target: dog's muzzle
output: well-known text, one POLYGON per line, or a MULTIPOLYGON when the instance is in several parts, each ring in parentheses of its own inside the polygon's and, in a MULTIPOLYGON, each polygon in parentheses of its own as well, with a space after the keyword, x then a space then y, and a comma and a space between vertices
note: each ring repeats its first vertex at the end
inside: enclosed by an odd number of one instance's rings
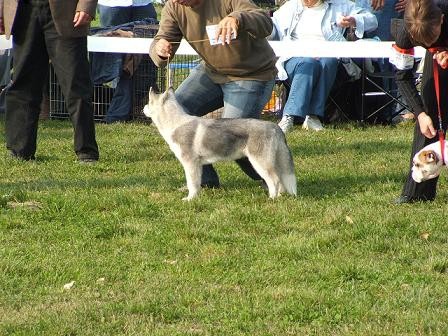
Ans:
POLYGON ((150 117, 150 111, 148 105, 145 105, 143 109, 143 114, 148 117, 150 117))

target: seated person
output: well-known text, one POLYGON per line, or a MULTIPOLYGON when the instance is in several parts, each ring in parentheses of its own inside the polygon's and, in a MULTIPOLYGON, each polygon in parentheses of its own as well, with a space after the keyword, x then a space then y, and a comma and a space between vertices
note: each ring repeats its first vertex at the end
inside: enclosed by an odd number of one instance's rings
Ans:
MULTIPOLYGON (((131 1, 133 0, 98 0, 98 9, 100 21, 102 27, 110 27, 147 19, 151 18, 157 20, 157 14, 155 9, 151 0, 131 1)), ((115 91, 105 118, 106 123, 112 123, 130 120, 132 115, 132 77, 124 70, 120 75, 115 91)))
MULTIPOLYGON (((377 29, 377 18, 369 11, 357 6, 351 0, 289 0, 273 13, 274 28, 270 38, 284 40, 284 39, 301 41, 308 40, 344 40, 343 34, 346 28, 352 27, 357 37, 362 39, 363 33, 377 29)), ((280 128, 286 133, 292 128, 295 116, 304 119, 303 128, 318 131, 323 129, 321 120, 324 116, 325 104, 336 75, 338 62, 337 58, 320 58, 298 57, 287 58, 281 57, 276 64, 279 71, 278 78, 286 81, 290 86, 289 96, 284 107, 283 116, 279 124, 280 128)))

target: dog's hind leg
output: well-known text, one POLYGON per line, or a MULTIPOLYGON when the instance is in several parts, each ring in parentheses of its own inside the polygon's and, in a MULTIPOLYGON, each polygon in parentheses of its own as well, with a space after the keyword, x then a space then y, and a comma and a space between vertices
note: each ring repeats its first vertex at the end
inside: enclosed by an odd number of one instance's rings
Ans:
POLYGON ((275 198, 280 196, 282 186, 281 181, 278 175, 275 170, 275 168, 271 166, 271 164, 263 160, 259 160, 255 157, 251 156, 253 157, 248 157, 252 165, 257 172, 263 179, 266 183, 268 188, 269 196, 271 198, 275 198))
POLYGON ((182 162, 184 169, 186 177, 188 191, 188 195, 182 199, 188 201, 197 196, 201 188, 202 165, 198 164, 194 162, 182 162))
POLYGON ((269 197, 271 198, 275 198, 280 196, 282 191, 282 185, 280 180, 277 174, 271 171, 270 173, 268 170, 267 175, 264 179, 268 187, 269 193, 269 197))
POLYGON ((288 193, 295 196, 297 195, 297 180, 295 174, 294 164, 292 156, 285 142, 285 146, 279 148, 276 152, 276 160, 277 170, 279 173, 282 186, 281 191, 282 192, 286 191, 288 193))

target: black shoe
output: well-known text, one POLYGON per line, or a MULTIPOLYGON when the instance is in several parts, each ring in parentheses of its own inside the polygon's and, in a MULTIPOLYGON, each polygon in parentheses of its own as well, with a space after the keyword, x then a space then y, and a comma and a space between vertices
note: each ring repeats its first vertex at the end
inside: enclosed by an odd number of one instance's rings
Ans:
POLYGON ((422 202, 426 202, 431 201, 434 199, 429 199, 422 197, 413 197, 405 195, 401 195, 393 201, 393 203, 398 205, 401 204, 409 203, 422 202))
POLYGON ((99 156, 97 152, 93 151, 89 152, 80 152, 75 154, 77 154, 78 162, 83 163, 90 164, 95 163, 99 160, 99 156))
POLYGON ((17 153, 12 150, 9 151, 9 156, 14 159, 21 161, 31 161, 35 160, 35 156, 33 155, 26 156, 22 155, 21 155, 17 153))
POLYGON ((207 182, 202 182, 201 185, 202 188, 219 189, 221 187, 219 182, 214 182, 211 181, 207 182))

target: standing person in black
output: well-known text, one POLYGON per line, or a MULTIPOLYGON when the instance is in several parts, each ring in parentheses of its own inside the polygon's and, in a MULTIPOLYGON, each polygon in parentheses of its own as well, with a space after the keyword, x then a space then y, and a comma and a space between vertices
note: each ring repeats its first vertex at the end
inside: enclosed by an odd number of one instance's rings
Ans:
MULTIPOLYGON (((397 86, 412 110, 417 121, 415 127, 410 166, 415 153, 425 146, 438 140, 436 128, 439 124, 437 101, 433 70, 433 54, 429 49, 448 47, 448 0, 409 0, 405 10, 403 27, 397 34, 396 39, 397 53, 394 64, 397 68, 396 75, 397 86), (415 46, 423 46, 426 50, 424 68, 421 86, 421 96, 414 85, 414 79, 412 69, 414 63, 413 56, 408 53, 415 46)), ((436 187, 438 178, 431 179, 421 183, 413 181, 410 168, 409 173, 400 197, 395 200, 395 204, 408 203, 419 201, 432 201, 436 195, 436 187)), ((443 93, 442 98, 448 90, 448 71, 437 65, 439 69, 439 90, 443 93)), ((448 99, 441 99, 441 112, 444 130, 446 129, 448 114, 448 99)))
POLYGON ((0 34, 5 34, 8 39, 12 34, 13 50, 13 82, 7 92, 6 99, 5 124, 6 146, 12 156, 21 160, 34 160, 37 144, 37 129, 44 84, 48 77, 49 59, 51 61, 64 96, 66 104, 74 129, 74 149, 79 162, 96 162, 99 157, 98 147, 96 143, 92 101, 93 87, 90 75, 90 68, 87 56, 87 35, 91 20, 95 15, 97 0, 15 0, 0 0, 0 34))

